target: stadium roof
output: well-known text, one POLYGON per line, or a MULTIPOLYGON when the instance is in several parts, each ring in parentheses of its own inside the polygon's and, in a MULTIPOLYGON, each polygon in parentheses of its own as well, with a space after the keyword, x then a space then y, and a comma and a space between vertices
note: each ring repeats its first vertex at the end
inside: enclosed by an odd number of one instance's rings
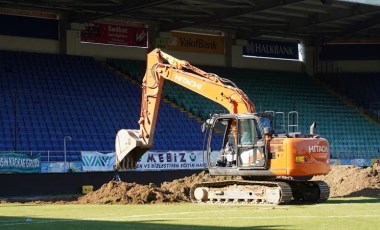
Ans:
POLYGON ((232 32, 236 38, 244 39, 263 36, 282 37, 294 39, 301 39, 313 43, 319 42, 368 43, 380 43, 380 10, 379 1, 369 0, 86 0, 20 0, 14 1, 0 0, 0 10, 8 9, 27 10, 56 13, 68 19, 67 23, 76 22, 81 23, 104 19, 120 20, 130 22, 139 22, 157 26, 159 31, 183 30, 192 32, 209 33, 215 33, 232 32))

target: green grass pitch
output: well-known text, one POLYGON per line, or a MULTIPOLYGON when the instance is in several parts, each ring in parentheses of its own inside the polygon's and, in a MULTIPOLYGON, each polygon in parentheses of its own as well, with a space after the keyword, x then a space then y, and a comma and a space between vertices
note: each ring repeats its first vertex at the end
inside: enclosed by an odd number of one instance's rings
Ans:
POLYGON ((40 204, 4 203, 0 204, 0 230, 11 229, 39 229, 89 229, 93 230, 116 229, 160 229, 164 230, 177 229, 192 229, 196 230, 207 229, 308 229, 380 229, 380 198, 359 197, 361 198, 333 198, 322 204, 308 205, 290 205, 276 206, 266 205, 262 206, 236 205, 212 205, 187 203, 182 204, 121 205, 84 205, 62 204, 40 204))

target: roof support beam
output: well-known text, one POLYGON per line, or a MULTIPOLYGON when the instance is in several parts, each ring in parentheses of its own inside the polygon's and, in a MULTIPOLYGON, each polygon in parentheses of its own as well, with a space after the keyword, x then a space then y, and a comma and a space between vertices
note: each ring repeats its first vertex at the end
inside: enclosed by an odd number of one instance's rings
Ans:
POLYGON ((378 14, 376 18, 375 16, 372 20, 366 20, 368 21, 361 22, 356 25, 349 28, 341 32, 336 36, 328 40, 330 41, 334 39, 342 38, 343 37, 347 37, 352 35, 356 33, 359 33, 368 29, 378 26, 380 26, 380 14, 378 14))
POLYGON ((112 16, 114 16, 122 14, 126 14, 132 12, 159 5, 161 5, 174 2, 179 0, 146 0, 142 1, 126 1, 126 4, 123 5, 123 8, 117 11, 91 17, 84 18, 76 20, 74 21, 80 23, 81 23, 100 19, 112 16))
MULTIPOLYGON (((230 18, 243 15, 261 11, 275 8, 280 7, 287 5, 305 1, 306 0, 276 0, 274 1, 258 1, 255 5, 249 4, 244 7, 240 9, 235 9, 233 10, 224 8, 214 11, 214 15, 212 16, 200 18, 196 18, 190 22, 188 19, 181 21, 180 19, 178 23, 168 23, 161 25, 160 30, 163 31, 167 31, 189 27, 197 25, 201 25, 207 23, 224 20, 230 18)), ((219 0, 216 2, 220 2, 219 0)))
MULTIPOLYGON (((282 28, 281 33, 301 31, 309 27, 325 23, 333 22, 339 20, 346 19, 359 16, 368 14, 378 12, 378 8, 362 5, 353 5, 351 10, 347 10, 333 11, 328 14, 312 14, 309 16, 309 20, 299 19, 295 19, 290 21, 287 29, 282 28)), ((267 32, 256 30, 252 27, 252 32, 250 33, 239 34, 239 36, 248 37, 256 37, 267 33, 267 32)), ((323 34, 320 35, 323 37, 323 34)))

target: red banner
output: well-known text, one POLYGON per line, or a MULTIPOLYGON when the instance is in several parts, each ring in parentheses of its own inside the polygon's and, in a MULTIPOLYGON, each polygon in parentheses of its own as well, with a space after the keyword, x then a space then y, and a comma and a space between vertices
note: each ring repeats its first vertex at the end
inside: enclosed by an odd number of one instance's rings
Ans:
POLYGON ((84 42, 107 44, 121 45, 128 46, 147 47, 147 29, 142 27, 137 27, 118 25, 109 24, 93 23, 88 23, 85 30, 81 34, 81 41, 84 42))

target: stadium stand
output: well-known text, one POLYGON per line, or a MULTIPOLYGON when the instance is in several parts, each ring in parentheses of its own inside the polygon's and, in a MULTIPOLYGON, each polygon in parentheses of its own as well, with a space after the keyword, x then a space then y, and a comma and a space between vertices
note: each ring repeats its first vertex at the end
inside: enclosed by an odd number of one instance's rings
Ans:
MULTIPOLYGON (((1 115, 0 138, 5 141, 0 142, 0 151, 39 151, 42 155, 42 160, 63 161, 64 136, 70 136, 71 140, 67 142, 67 160, 79 160, 81 150, 88 151, 113 151, 116 132, 122 128, 137 128, 138 113, 140 109, 141 91, 139 85, 119 75, 93 58, 87 57, 4 51, 0 51, 0 111, 1 115)), ((380 141, 379 125, 366 117, 355 107, 344 102, 322 86, 319 82, 304 74, 216 67, 200 67, 205 70, 233 80, 239 87, 243 89, 254 102, 259 112, 268 111, 280 111, 284 112, 297 111, 299 115, 299 131, 306 132, 313 121, 317 122, 318 133, 330 141, 332 158, 370 158, 379 157, 380 141)), ((201 150, 204 138, 200 130, 200 122, 189 113, 205 120, 213 112, 226 112, 222 107, 168 81, 165 85, 161 104, 153 150, 201 150)), ((108 63, 125 73, 137 82, 141 82, 145 69, 145 62, 141 61, 120 60, 110 59, 108 63)), ((297 123, 294 117, 288 122, 292 124, 297 123)), ((376 89, 368 88, 366 92, 375 92, 376 89)))
MULTIPOLYGON (((123 78, 91 57, 72 56, 6 51, 0 51, 0 112, 1 116, 0 131, 0 151, 35 152, 40 152, 42 160, 57 161, 64 161, 63 146, 67 146, 67 160, 79 160, 81 150, 107 152, 114 151, 114 143, 116 132, 123 128, 138 128, 137 122, 140 108, 141 91, 139 86, 123 78), (71 138, 65 140, 65 136, 71 138)), ((182 112, 168 103, 162 102, 158 119, 165 120, 157 125, 156 132, 161 133, 155 137, 156 143, 152 150, 183 150, 200 149, 204 137, 200 131, 200 123, 194 118, 189 118, 186 113, 182 112), (180 130, 184 128, 194 130, 190 135, 194 141, 188 142, 178 140, 178 133, 174 130, 180 130)))
POLYGON ((335 73, 326 73, 318 75, 319 79, 326 83, 336 91, 352 100, 356 105, 362 107, 367 110, 369 110, 373 113, 378 117, 380 117, 380 96, 378 93, 380 89, 380 73, 373 72, 365 73, 349 73, 337 72, 335 73))
MULTIPOLYGON (((214 67, 200 67, 201 69, 218 74, 218 75, 232 80, 253 100, 256 105, 258 112, 270 111, 283 112, 287 116, 289 111, 297 111, 299 115, 297 120, 297 116, 290 115, 289 120, 285 118, 285 124, 289 124, 294 125, 298 123, 298 127, 286 128, 286 131, 299 131, 305 133, 309 133, 309 127, 313 122, 317 122, 317 129, 319 134, 329 140, 332 154, 332 158, 372 158, 379 157, 380 141, 380 136, 379 125, 371 120, 360 112, 357 108, 344 102, 332 92, 325 88, 319 81, 308 76, 302 73, 290 73, 258 70, 214 67)), ((164 96, 195 115, 207 119, 210 113, 225 111, 223 108, 188 90, 181 89, 175 84, 166 83, 164 90, 164 96)), ((119 60, 109 59, 109 64, 122 71, 140 83, 145 70, 144 62, 140 62, 125 60, 119 60)))

